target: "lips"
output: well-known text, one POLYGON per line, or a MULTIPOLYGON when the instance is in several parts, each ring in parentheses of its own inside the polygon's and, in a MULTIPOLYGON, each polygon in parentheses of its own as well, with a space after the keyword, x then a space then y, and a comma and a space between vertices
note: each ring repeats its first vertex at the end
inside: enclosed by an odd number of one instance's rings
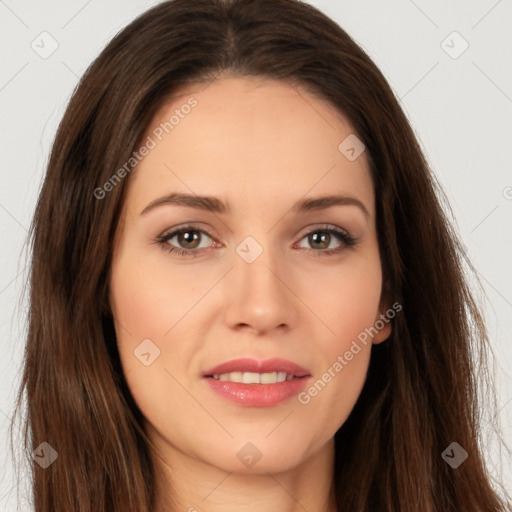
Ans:
POLYGON ((203 377, 212 377, 215 375, 227 374, 235 372, 250 373, 265 373, 282 372, 295 377, 304 377, 310 375, 310 372, 297 364, 285 359, 275 358, 262 361, 248 358, 241 358, 222 363, 203 372, 203 377))
POLYGON ((240 406, 249 407, 270 407, 275 406, 290 399, 304 389, 311 376, 308 370, 290 361, 276 358, 263 361, 246 358, 226 362, 209 369, 202 374, 203 380, 208 386, 213 391, 218 395, 240 406))

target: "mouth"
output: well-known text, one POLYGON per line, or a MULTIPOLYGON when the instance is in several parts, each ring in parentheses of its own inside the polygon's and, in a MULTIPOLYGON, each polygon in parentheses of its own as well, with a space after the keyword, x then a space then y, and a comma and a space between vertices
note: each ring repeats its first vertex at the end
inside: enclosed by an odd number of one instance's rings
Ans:
POLYGON ((265 379, 277 379, 278 383, 294 377, 302 377, 310 375, 309 371, 301 366, 289 360, 279 358, 275 358, 264 360, 259 360, 251 358, 237 358, 217 365, 203 372, 203 376, 215 378, 218 380, 230 380, 236 382, 244 382, 244 378, 250 381, 244 383, 265 383, 265 379), (263 375, 264 382, 260 382, 263 375))
POLYGON ((203 379, 212 391, 224 398, 239 405, 247 407, 271 407, 285 401, 298 394, 305 386, 311 375, 308 370, 290 361, 282 359, 273 359, 262 361, 251 359, 237 359, 215 366, 202 374, 203 379))
POLYGON ((292 380, 293 379, 303 378, 306 376, 299 376, 287 373, 283 371, 263 373, 247 372, 239 372, 224 373, 220 374, 206 375, 205 377, 225 382, 231 382, 247 384, 273 384, 292 380))

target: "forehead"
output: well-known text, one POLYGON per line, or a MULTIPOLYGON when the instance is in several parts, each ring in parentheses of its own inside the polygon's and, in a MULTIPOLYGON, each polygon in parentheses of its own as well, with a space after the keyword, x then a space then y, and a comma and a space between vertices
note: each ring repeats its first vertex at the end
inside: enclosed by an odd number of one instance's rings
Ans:
POLYGON ((244 197, 280 197, 285 201, 317 193, 351 193, 366 201, 368 210, 373 214, 373 188, 365 151, 353 161, 345 155, 343 143, 356 135, 347 119, 330 103, 286 82, 252 77, 227 77, 208 83, 192 83, 184 85, 157 112, 147 127, 144 140, 151 139, 153 147, 138 165, 130 178, 130 193, 149 199, 156 193, 176 191, 226 197, 232 193, 244 191, 244 197))

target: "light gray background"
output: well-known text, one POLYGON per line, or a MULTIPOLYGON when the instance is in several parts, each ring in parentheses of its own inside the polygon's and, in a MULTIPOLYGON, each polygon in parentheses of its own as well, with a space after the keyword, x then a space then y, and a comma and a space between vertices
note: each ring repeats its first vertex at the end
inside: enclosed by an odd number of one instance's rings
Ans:
MULTIPOLYGON (((417 134, 428 159, 449 197, 460 233, 482 280, 488 300, 486 314, 498 366, 500 416, 509 445, 512 437, 512 276, 511 267, 512 229, 512 167, 510 155, 512 136, 512 0, 457 0, 449 3, 441 0, 322 0, 311 2, 336 20, 368 52, 390 82, 417 134), (458 57, 465 40, 470 47, 458 57)), ((15 511, 16 496, 13 487, 15 480, 7 450, 7 427, 12 411, 14 393, 19 383, 26 307, 19 297, 27 272, 25 258, 20 258, 54 133, 78 78, 114 34, 141 12, 159 2, 136 0, 70 0, 66 1, 0 0, 0 239, 0 510, 15 511), (45 60, 30 45, 50 47, 50 38, 40 35, 45 30, 58 42, 58 49, 45 60)), ((509 462, 503 470, 507 482, 512 481, 509 462)), ((487 458, 496 461, 490 444, 487 458)), ((30 510, 29 504, 21 502, 22 510, 30 510)))

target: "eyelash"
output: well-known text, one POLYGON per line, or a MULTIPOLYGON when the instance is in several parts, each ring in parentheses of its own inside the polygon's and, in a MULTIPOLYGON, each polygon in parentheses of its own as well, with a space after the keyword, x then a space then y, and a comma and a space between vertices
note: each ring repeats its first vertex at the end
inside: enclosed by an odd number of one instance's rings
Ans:
MULTIPOLYGON (((316 256, 334 256, 351 247, 357 244, 358 238, 352 236, 346 231, 328 226, 321 226, 310 231, 304 234, 300 240, 314 233, 328 233, 337 237, 344 244, 334 249, 320 250, 308 249, 316 256)), ((188 225, 175 230, 167 234, 157 237, 154 242, 161 246, 161 248, 169 253, 173 253, 180 257, 196 257, 200 255, 200 250, 196 249, 184 249, 170 245, 167 242, 176 236, 190 231, 203 233, 215 241, 214 237, 204 230, 192 225, 188 225)))

